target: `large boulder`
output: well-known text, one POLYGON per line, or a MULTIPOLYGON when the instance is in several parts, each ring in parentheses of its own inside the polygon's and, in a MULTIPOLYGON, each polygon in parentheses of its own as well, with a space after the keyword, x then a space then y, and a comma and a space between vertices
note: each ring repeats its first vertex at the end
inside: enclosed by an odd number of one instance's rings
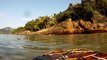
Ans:
POLYGON ((82 29, 83 28, 85 30, 93 30, 92 23, 88 21, 86 21, 80 20, 79 23, 79 27, 80 25, 82 29))
POLYGON ((71 18, 70 18, 66 20, 54 26, 53 27, 51 35, 52 34, 70 34, 74 33, 74 30, 73 23, 71 18))

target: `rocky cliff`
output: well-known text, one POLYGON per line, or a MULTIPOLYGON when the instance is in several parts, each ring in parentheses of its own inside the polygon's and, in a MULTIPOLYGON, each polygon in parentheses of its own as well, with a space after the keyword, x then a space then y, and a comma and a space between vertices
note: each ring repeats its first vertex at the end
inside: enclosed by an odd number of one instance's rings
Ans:
POLYGON ((47 34, 45 35, 52 34, 73 34, 86 33, 92 33, 103 32, 107 32, 107 25, 103 23, 92 23, 88 21, 81 20, 77 21, 72 21, 72 19, 70 18, 60 23, 55 25, 52 27, 45 29, 32 33, 33 34, 47 34))

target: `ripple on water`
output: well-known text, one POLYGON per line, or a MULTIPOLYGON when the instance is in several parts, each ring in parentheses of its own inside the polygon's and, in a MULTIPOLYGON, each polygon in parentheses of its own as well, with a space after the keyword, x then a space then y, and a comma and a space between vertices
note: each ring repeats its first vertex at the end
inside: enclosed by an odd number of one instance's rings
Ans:
POLYGON ((21 35, 0 35, 0 60, 30 60, 34 57, 40 55, 41 55, 46 52, 48 52, 52 50, 59 49, 63 49, 78 48, 83 48, 92 49, 97 51, 101 51, 102 52, 107 53, 107 39, 106 41, 107 37, 107 33, 102 33, 100 34, 83 34, 67 35, 56 35, 52 36, 44 35, 28 35, 30 36, 26 35, 25 36, 21 35), (28 39, 23 39, 26 38, 28 39))

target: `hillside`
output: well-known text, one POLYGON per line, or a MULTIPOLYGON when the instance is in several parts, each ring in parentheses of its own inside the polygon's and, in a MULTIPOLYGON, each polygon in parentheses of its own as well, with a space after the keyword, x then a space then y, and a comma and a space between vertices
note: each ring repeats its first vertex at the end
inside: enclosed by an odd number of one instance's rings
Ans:
POLYGON ((8 34, 12 33, 13 29, 14 28, 9 27, 5 27, 5 28, 0 29, 0 34, 8 34))
MULTIPOLYGON (((36 32, 41 31, 41 30, 50 28, 57 25, 66 20, 69 18, 71 18, 71 20, 78 23, 79 22, 76 22, 81 20, 85 22, 89 22, 91 25, 94 24, 98 25, 100 23, 104 25, 107 25, 104 23, 107 23, 107 0, 81 0, 81 3, 75 4, 75 5, 71 3, 69 4, 68 8, 61 12, 56 14, 56 13, 50 16, 43 16, 32 20, 27 22, 24 27, 19 27, 12 32, 17 33, 19 33, 25 31, 36 32)), ((81 26, 83 29, 85 28, 81 26)))

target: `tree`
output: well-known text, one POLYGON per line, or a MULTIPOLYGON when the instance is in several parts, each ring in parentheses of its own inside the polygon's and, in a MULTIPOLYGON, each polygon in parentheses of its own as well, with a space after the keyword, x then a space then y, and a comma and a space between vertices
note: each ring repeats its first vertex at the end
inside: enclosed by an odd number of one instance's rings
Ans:
POLYGON ((60 12, 60 13, 56 15, 56 19, 58 22, 58 23, 66 20, 67 19, 73 17, 70 15, 74 12, 71 10, 67 10, 63 12, 60 12))
POLYGON ((107 16, 107 0, 97 0, 96 3, 96 7, 98 11, 102 14, 107 16))
POLYGON ((35 31, 34 26, 35 25, 37 21, 33 20, 31 21, 30 21, 25 24, 25 28, 26 30, 35 31))
POLYGON ((72 19, 74 20, 78 20, 83 19, 84 20, 91 21, 92 16, 93 18, 93 13, 90 8, 86 9, 88 8, 84 7, 84 5, 78 5, 78 7, 74 7, 74 9, 73 7, 74 13, 72 13, 72 19))
POLYGON ((18 27, 18 28, 13 30, 13 33, 16 33, 25 31, 25 28, 23 27, 18 27))

